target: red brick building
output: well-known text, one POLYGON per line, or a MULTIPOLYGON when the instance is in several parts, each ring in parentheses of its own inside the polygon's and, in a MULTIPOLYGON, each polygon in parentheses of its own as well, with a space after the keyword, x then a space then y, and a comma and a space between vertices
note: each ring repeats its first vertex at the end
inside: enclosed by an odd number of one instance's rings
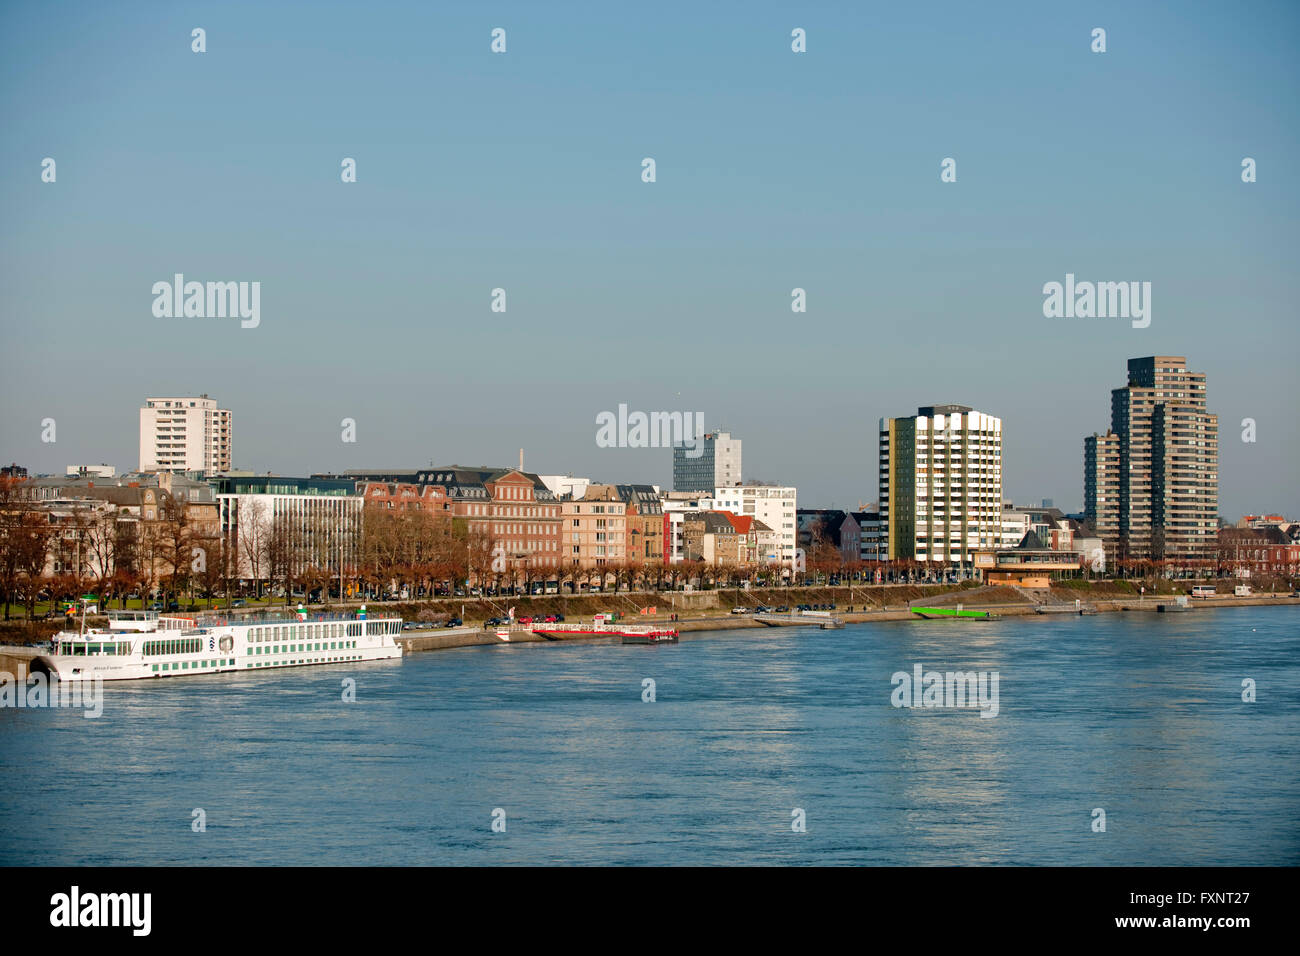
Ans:
POLYGON ((1300 543, 1292 541, 1288 535, 1276 526, 1255 528, 1222 528, 1219 533, 1219 559, 1220 567, 1230 572, 1248 570, 1253 575, 1300 575, 1300 543))
POLYGON ((498 573, 559 567, 561 519, 559 502, 537 475, 519 469, 453 466, 436 466, 409 473, 350 471, 345 475, 356 482, 368 505, 433 509, 463 522, 471 537, 485 536, 493 547, 493 571, 498 573))
POLYGON ((560 562, 561 507, 553 492, 536 475, 515 469, 469 468, 451 466, 431 468, 418 473, 417 483, 435 486, 445 494, 445 505, 456 518, 464 519, 471 534, 485 534, 492 543, 494 551, 493 571, 506 572, 528 569, 557 568, 560 562))

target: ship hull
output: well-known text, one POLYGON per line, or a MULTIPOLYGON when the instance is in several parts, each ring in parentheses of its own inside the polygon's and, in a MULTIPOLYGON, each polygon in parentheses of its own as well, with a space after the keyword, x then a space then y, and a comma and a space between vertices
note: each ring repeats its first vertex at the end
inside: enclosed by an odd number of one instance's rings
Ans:
POLYGON ((679 642, 677 632, 669 632, 656 632, 648 634, 632 633, 624 633, 620 635, 621 644, 674 644, 679 642))

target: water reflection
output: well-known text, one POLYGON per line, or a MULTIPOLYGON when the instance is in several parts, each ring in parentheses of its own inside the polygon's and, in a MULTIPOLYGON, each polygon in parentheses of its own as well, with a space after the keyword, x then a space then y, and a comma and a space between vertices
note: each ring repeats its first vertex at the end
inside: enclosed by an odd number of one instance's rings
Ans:
POLYGON ((1294 609, 1260 608, 1167 617, 1153 615, 860 625, 837 631, 790 629, 689 635, 675 648, 590 644, 497 646, 413 655, 400 662, 108 686, 103 718, 87 721, 76 712, 0 710, 0 864, 379 863, 832 863, 1294 864, 1299 862, 1300 677, 1294 609), (973 709, 904 709, 891 706, 891 675, 920 663, 925 670, 998 672, 999 715, 985 720, 973 709), (498 806, 507 811, 507 834, 492 834, 489 815, 498 806), (1259 702, 1241 703, 1241 678, 1258 681, 1259 702), (1090 831, 1093 807, 1107 810, 1107 833, 1090 831), (190 831, 191 810, 207 811, 208 832, 190 831), (356 678, 357 703, 342 702, 342 678, 356 678), (807 833, 791 832, 793 808, 806 811, 807 833), (656 702, 642 702, 645 678, 655 680, 656 702))

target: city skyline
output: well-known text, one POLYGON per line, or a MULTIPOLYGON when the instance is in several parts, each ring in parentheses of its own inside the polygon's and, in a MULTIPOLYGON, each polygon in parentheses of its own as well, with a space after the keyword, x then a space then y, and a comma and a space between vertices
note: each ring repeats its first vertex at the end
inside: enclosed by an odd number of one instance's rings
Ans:
MULTIPOLYGON (((515 449, 528 455, 526 470, 533 473, 581 476, 598 483, 630 483, 655 484, 666 490, 674 490, 674 462, 680 454, 669 448, 598 448, 600 455, 594 459, 577 456, 579 460, 595 462, 591 467, 566 466, 559 457, 547 457, 541 466, 531 457, 529 448, 515 449), (608 466, 601 466, 600 457, 619 455, 642 459, 639 465, 625 465, 626 471, 600 471, 602 467, 615 469, 612 458, 608 466), (662 479, 658 473, 666 469, 669 475, 662 479)), ((481 459, 451 451, 448 455, 434 454, 424 461, 416 461, 411 453, 398 450, 342 467, 336 461, 296 468, 263 467, 258 463, 248 463, 236 449, 232 470, 266 474, 305 476, 315 474, 339 474, 351 470, 375 470, 377 464, 397 469, 419 470, 433 464, 484 465, 494 467, 513 467, 511 456, 497 455, 481 459)), ((1003 469, 1004 499, 1024 503, 1050 499, 1072 513, 1084 513, 1087 503, 1084 491, 1085 475, 1088 466, 1087 443, 1097 438, 1095 432, 1079 436, 1080 452, 1075 470, 1079 491, 1075 494, 1049 494, 1033 489, 1014 494, 1012 490, 1018 483, 1013 472, 1003 469)), ((864 493, 850 501, 826 500, 810 490, 800 491, 805 501, 819 506, 852 510, 858 506, 879 502, 866 482, 876 480, 874 476, 863 475, 864 493)), ((1264 510, 1279 511, 1291 514, 1300 513, 1300 507, 1249 502, 1246 507, 1236 510, 1220 507, 1218 514, 1232 522, 1241 516, 1264 510)), ((755 475, 746 467, 742 476, 743 482, 758 481, 771 485, 787 484, 804 489, 829 484, 825 481, 804 482, 798 474, 794 477, 755 475)), ((39 468, 25 461, 14 461, 34 474, 61 474, 71 463, 58 461, 47 468, 39 468)), ((134 466, 122 467, 119 461, 104 458, 104 463, 118 467, 119 474, 135 470, 134 466)), ((139 421, 135 444, 143 447, 145 436, 142 417, 139 421)), ((237 410, 231 417, 235 423, 231 432, 236 436, 243 434, 237 410)), ((219 397, 213 399, 206 393, 192 397, 207 399, 213 404, 229 404, 219 397)), ((872 447, 868 468, 874 467, 878 449, 872 447)), ((263 417, 259 427, 264 431, 275 426, 263 417)), ((738 446, 744 439, 722 432, 738 446)), ((1219 498, 1223 501, 1223 475, 1220 471, 1219 498)), ((1005 448, 1015 444, 1005 438, 1002 461, 1006 460, 1005 448)), ((152 399, 139 406, 141 413, 150 407, 152 399)), ((76 461, 91 461, 93 456, 74 457, 76 461)), ((254 444, 264 443, 265 435, 259 435, 254 444)), ((306 461, 302 455, 294 455, 293 460, 306 461)), ((351 443, 341 443, 343 448, 353 448, 351 443)), ((532 436, 545 439, 546 432, 532 436)), ((1106 428, 1094 430, 1104 436, 1106 428)), ((1110 390, 1099 387, 1099 394, 1110 390)))

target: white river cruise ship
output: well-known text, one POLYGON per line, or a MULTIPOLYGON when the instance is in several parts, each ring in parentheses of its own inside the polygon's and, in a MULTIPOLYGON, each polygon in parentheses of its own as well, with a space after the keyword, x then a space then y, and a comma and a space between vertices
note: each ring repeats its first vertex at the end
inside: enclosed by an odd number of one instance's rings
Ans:
POLYGON ((243 617, 162 615, 151 611, 109 611, 109 627, 60 632, 51 640, 51 652, 34 658, 31 667, 61 681, 123 680, 200 675, 234 671, 381 660, 401 657, 404 649, 395 640, 402 627, 401 618, 366 618, 364 607, 359 613, 307 614, 303 612, 243 617))

